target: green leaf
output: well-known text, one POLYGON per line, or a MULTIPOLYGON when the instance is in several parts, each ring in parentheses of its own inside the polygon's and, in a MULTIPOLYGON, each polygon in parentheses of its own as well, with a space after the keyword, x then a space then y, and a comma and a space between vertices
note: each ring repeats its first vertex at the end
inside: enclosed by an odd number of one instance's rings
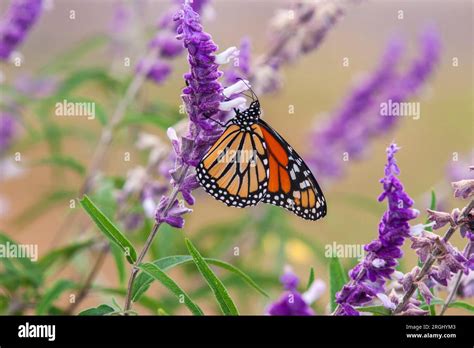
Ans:
POLYGON ((53 207, 58 204, 68 199, 71 199, 75 197, 77 193, 76 191, 64 190, 58 190, 44 196, 40 200, 29 207, 21 214, 14 218, 14 223, 20 225, 18 226, 23 226, 41 216, 44 212, 48 211, 53 207))
POLYGON ((308 281, 306 288, 307 291, 311 286, 313 283, 315 279, 315 274, 314 269, 315 268, 311 267, 308 281))
POLYGON ((431 192, 431 198, 430 209, 435 210, 436 208, 436 201, 437 201, 435 192, 433 189, 431 192))
MULTIPOLYGON (((430 209, 432 210, 436 210, 436 195, 433 189, 431 192, 431 196, 430 209)), ((426 230, 430 232, 432 232, 432 227, 427 227, 426 230)), ((428 224, 429 222, 430 221, 426 220, 425 224, 428 224)))
POLYGON ((97 307, 91 308, 90 308, 79 313, 78 315, 81 316, 103 316, 114 312, 116 310, 109 305, 103 304, 97 307))
POLYGON ((55 154, 50 157, 33 162, 32 166, 33 165, 52 165, 67 168, 83 176, 85 172, 85 167, 79 162, 75 159, 71 157, 63 155, 55 154))
MULTIPOLYGON (((213 265, 227 270, 237 275, 248 284, 264 296, 269 297, 267 293, 253 281, 251 277, 236 267, 223 261, 209 258, 205 258, 206 262, 213 265)), ((186 255, 178 255, 166 257, 152 262, 163 271, 165 271, 171 268, 179 265, 193 262, 193 257, 186 255)), ((132 298, 134 302, 138 301, 140 297, 149 287, 153 279, 145 273, 140 273, 135 280, 132 290, 132 298)))
POLYGON ((118 126, 119 128, 134 125, 151 125, 161 129, 166 130, 180 121, 181 117, 171 116, 164 114, 160 113, 159 115, 155 114, 129 114, 120 122, 118 126))
POLYGON ((119 86, 119 82, 111 77, 105 69, 101 68, 87 68, 80 70, 75 70, 70 76, 66 78, 58 89, 60 93, 51 99, 57 100, 69 96, 72 92, 86 83, 93 82, 100 83, 104 87, 108 89, 115 89, 119 86))
POLYGON ((227 270, 237 275, 257 291, 264 296, 268 298, 269 296, 266 292, 253 281, 252 278, 238 268, 226 262, 220 260, 209 258, 204 258, 205 262, 219 267, 227 270))
POLYGON ((68 280, 59 280, 41 297, 40 301, 37 306, 36 311, 36 315, 42 315, 47 314, 54 301, 65 291, 75 287, 74 283, 68 280))
POLYGON ((114 258, 117 270, 118 277, 119 279, 119 283, 124 286, 126 274, 125 269, 125 265, 122 250, 117 245, 113 244, 111 244, 111 252, 114 258))
POLYGON ((64 53, 59 55, 55 57, 44 66, 41 69, 42 72, 54 73, 68 68, 76 61, 80 59, 85 55, 90 52, 96 49, 105 45, 109 40, 106 35, 94 36, 86 39, 78 43, 73 43, 73 48, 64 53))
POLYGON ((91 196, 90 199, 96 204, 94 205, 100 206, 103 213, 108 216, 114 216, 116 211, 117 205, 117 200, 115 196, 114 197, 115 188, 113 179, 107 177, 103 177, 99 179, 97 184, 97 188, 91 196))
MULTIPOLYGON (((448 306, 448 308, 457 308, 464 309, 471 312, 474 312, 474 306, 468 303, 461 301, 452 301, 448 306)), ((430 304, 431 306, 438 305, 444 305, 444 300, 443 300, 439 298, 433 298, 430 304)), ((425 303, 421 305, 420 304, 420 308, 425 309, 429 309, 430 306, 429 306, 425 303)))
MULTIPOLYGON (((13 291, 23 286, 31 286, 35 288, 41 287, 44 277, 36 263, 31 261, 30 258, 24 257, 8 258, 10 257, 0 257, 0 261, 4 266, 6 272, 0 273, 0 284, 4 287, 13 291)), ((15 245, 18 251, 18 243, 9 238, 8 236, 0 231, 0 244, 6 248, 10 245, 15 245)))
POLYGON ((336 293, 341 290, 347 281, 347 276, 344 271, 343 267, 338 257, 333 257, 330 259, 329 266, 330 288, 330 299, 331 311, 335 310, 337 306, 336 299, 336 293))
MULTIPOLYGON (((92 104, 94 105, 94 109, 95 115, 94 115, 102 126, 106 125, 108 123, 108 119, 107 114, 101 105, 97 102, 96 101, 89 98, 79 97, 74 96, 74 97, 69 96, 66 98, 68 103, 85 103, 92 104)), ((62 99, 58 102, 62 103, 62 99)), ((90 116, 85 117, 89 119, 90 116)))
POLYGON ((387 308, 383 306, 367 306, 365 307, 356 307, 355 309, 360 312, 366 312, 371 313, 375 315, 382 316, 388 316, 392 314, 392 312, 387 308))
MULTIPOLYGON (((133 285, 132 290, 132 300, 135 302, 139 300, 141 296, 149 287, 153 280, 152 277, 145 273, 140 273, 137 277, 133 285)), ((187 263, 191 262, 192 259, 191 256, 183 256, 179 255, 177 256, 171 256, 160 259, 153 262, 153 264, 160 268, 163 272, 171 268, 180 264, 187 263)))
POLYGON ((45 139, 48 144, 50 153, 53 155, 60 153, 62 149, 62 135, 61 128, 55 123, 48 121, 43 124, 43 131, 45 139))
POLYGON ((151 263, 146 263, 139 265, 139 268, 157 280, 172 292, 179 299, 183 298, 185 304, 191 312, 195 315, 203 315, 204 313, 197 304, 195 304, 185 291, 165 273, 157 266, 151 263))
POLYGON ((374 216, 379 217, 383 214, 384 210, 383 206, 378 203, 376 199, 363 195, 356 193, 341 192, 337 194, 341 196, 341 202, 346 203, 359 210, 366 211, 374 216))
POLYGON ((134 264, 137 258, 137 254, 132 244, 104 214, 101 211, 89 198, 86 194, 83 198, 84 199, 80 200, 81 205, 104 235, 113 243, 120 247, 124 254, 130 264, 134 264))
POLYGON ((72 258, 77 253, 85 249, 94 244, 95 240, 91 239, 83 242, 74 243, 70 245, 61 248, 55 249, 49 252, 41 258, 38 262, 38 266, 43 272, 51 268, 54 263, 61 262, 66 262, 72 258))
POLYGON ((468 303, 460 301, 455 301, 451 303, 450 303, 448 307, 451 308, 459 308, 464 309, 470 312, 474 313, 474 306, 468 303))
POLYGON ((194 246, 189 239, 185 239, 186 245, 193 259, 196 266, 208 284, 214 294, 219 305, 224 315, 239 315, 238 311, 228 292, 225 287, 221 281, 213 272, 198 251, 194 246))

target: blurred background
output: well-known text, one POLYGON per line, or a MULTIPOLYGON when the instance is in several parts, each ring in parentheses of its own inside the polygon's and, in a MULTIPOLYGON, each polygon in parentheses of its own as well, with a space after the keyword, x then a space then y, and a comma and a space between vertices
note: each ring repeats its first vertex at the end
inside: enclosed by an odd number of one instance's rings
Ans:
MULTIPOLYGON (((387 204, 377 202, 386 159, 385 149, 393 140, 402 148, 396 156, 401 172, 400 178, 421 214, 415 224, 426 221, 425 209, 430 206, 430 192, 435 191, 440 209, 448 211, 465 203, 452 198, 450 185, 455 171, 464 171, 463 163, 473 164, 473 34, 472 1, 397 0, 393 1, 361 1, 348 5, 345 14, 328 33, 318 48, 281 69, 282 89, 260 96, 265 119, 305 158, 321 150, 311 145, 311 132, 329 115, 338 110, 353 87, 366 74, 375 70, 390 39, 397 35, 405 46, 401 68, 407 67, 419 53, 419 36, 427 26, 436 28, 441 40, 440 58, 428 80, 411 100, 421 104, 420 119, 401 118, 389 132, 378 134, 368 141, 363 156, 356 160, 338 161, 345 174, 334 180, 320 179, 328 204, 328 216, 316 222, 305 221, 285 211, 263 206, 241 210, 229 208, 208 196, 201 188, 195 192, 196 202, 183 230, 166 228, 159 232, 150 258, 185 253, 184 235, 192 240, 205 256, 223 259, 244 269, 276 299, 281 290, 278 280, 284 265, 291 265, 304 284, 313 266, 316 277, 328 282, 327 266, 321 252, 327 244, 366 244, 377 236, 379 222, 387 204), (288 114, 289 105, 294 107, 295 113, 288 114), (452 160, 458 153, 461 161, 452 160), (347 57, 349 66, 342 64, 347 57)), ((2 85, 15 86, 23 79, 43 78, 53 84, 71 78, 77 72, 94 70, 103 73, 100 78, 75 85, 72 96, 96 101, 109 116, 135 73, 135 66, 154 34, 156 23, 173 4, 167 1, 143 0, 128 3, 120 1, 65 0, 46 2, 46 9, 17 53, 23 58, 19 68, 11 62, 0 62, 2 85), (119 30, 115 26, 118 6, 126 6, 127 24, 119 30), (130 67, 121 65, 124 56, 130 58, 130 67), (71 10, 75 10, 75 19, 70 18, 71 10)), ((84 179, 83 173, 41 163, 53 150, 70 156, 87 168, 98 143, 102 126, 98 117, 94 120, 77 117, 55 117, 53 108, 40 97, 30 101, 26 95, 20 102, 21 115, 14 142, 3 156, 12 158, 20 152, 19 174, 0 180, 1 209, 0 230, 19 243, 38 244, 40 257, 52 249, 99 236, 80 207, 70 208, 70 198, 75 199, 84 179)), ((267 51, 273 42, 269 24, 279 9, 290 8, 290 1, 243 1, 221 0, 211 2, 202 14, 204 26, 222 50, 230 46, 238 46, 242 37, 250 37, 252 62, 267 51)), ((119 127, 102 167, 103 178, 114 179, 95 186, 95 195, 109 183, 123 182, 131 169, 147 164, 148 154, 134 145, 142 131, 158 136, 167 145, 166 129, 150 122, 119 127), (125 153, 130 153, 130 161, 124 160, 125 153)), ((172 74, 160 85, 147 80, 130 111, 178 121, 183 115, 179 114, 180 92, 184 85, 183 75, 188 69, 185 55, 172 60, 172 74)), ((262 314, 270 301, 218 270, 243 314, 262 314)), ((210 313, 219 313, 204 283, 191 267, 170 270, 170 274, 210 313)), ((101 250, 97 246, 73 255, 50 280, 63 278, 83 282, 101 250)), ((98 288, 108 289, 121 288, 114 257, 108 254, 93 284, 98 288)), ((177 303, 161 286, 154 284, 146 294, 170 314, 187 314, 187 309, 177 303)), ((112 297, 122 302, 120 291, 93 291, 89 293, 75 311, 97 305, 112 297)), ((148 218, 140 227, 127 232, 136 245, 142 245, 151 222, 148 218)), ((401 269, 408 272, 416 263, 416 256, 407 243, 401 269)), ((146 301, 137 307, 145 313, 156 313, 156 303, 146 301)), ((318 313, 326 313, 328 291, 315 305, 318 313)), ((357 260, 348 258, 340 260, 349 269, 357 260)), ((455 235, 452 243, 463 249, 461 236, 455 235)), ((3 92, 1 97, 5 105, 12 94, 3 92)), ((0 10, 3 14, 10 1, 1 1, 0 10)), ((61 101, 61 94, 56 94, 49 103, 61 101)), ((65 293, 57 302, 67 304, 65 293)), ((466 314, 461 309, 449 313, 466 314)))

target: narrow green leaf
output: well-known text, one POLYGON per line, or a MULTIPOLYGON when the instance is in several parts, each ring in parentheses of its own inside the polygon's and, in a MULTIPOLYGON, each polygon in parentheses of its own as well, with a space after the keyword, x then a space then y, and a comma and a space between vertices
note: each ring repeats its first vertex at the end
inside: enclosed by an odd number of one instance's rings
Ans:
MULTIPOLYGON (((92 120, 92 117, 97 118, 97 119, 102 126, 106 125, 108 123, 108 119, 107 114, 101 104, 94 100, 89 98, 79 97, 65 96, 64 99, 66 99, 68 104, 69 103, 86 103, 92 105, 94 105, 94 115, 85 116, 88 120, 92 120)), ((62 103, 62 100, 60 100, 59 103, 62 103)))
POLYGON ((455 301, 451 303, 450 303, 448 307, 451 308, 459 308, 467 310, 470 312, 474 313, 474 306, 468 303, 460 301, 455 301))
MULTIPOLYGON (((437 201, 435 192, 433 189, 431 192, 431 196, 430 209, 432 210, 436 210, 437 201)), ((436 314, 436 309, 434 304, 431 304, 429 307, 430 314, 431 316, 435 316, 436 314)), ((427 227, 426 230, 430 232, 434 231, 433 230, 432 227, 427 227)), ((434 290, 435 289, 431 288, 430 291, 433 295, 434 294, 434 290)), ((426 220, 425 224, 428 224, 429 222, 430 221, 426 220)), ((418 260, 419 265, 421 265, 421 260, 418 260)), ((422 303, 424 303, 424 297, 422 300, 422 303)))
MULTIPOLYGON (((430 209, 432 210, 436 210, 436 201, 437 201, 435 192, 433 189, 431 192, 431 196, 430 209)), ((431 227, 427 227, 426 230, 432 232, 432 228, 431 227)), ((425 224, 428 224, 429 222, 430 221, 426 220, 425 224)))
POLYGON ((337 306, 336 299, 336 293, 341 290, 344 285, 347 281, 347 276, 338 257, 334 257, 330 259, 329 266, 330 288, 330 299, 331 311, 335 310, 337 306))
MULTIPOLYGON (((227 270, 237 275, 248 284, 264 296, 269 297, 267 293, 253 281, 253 279, 245 273, 236 267, 226 262, 215 259, 205 258, 206 262, 213 265, 227 270)), ((165 271, 171 268, 179 265, 193 262, 193 257, 186 255, 178 255, 166 257, 152 262, 163 271, 165 271)), ((132 298, 134 302, 138 300, 143 293, 147 290, 153 280, 151 277, 144 273, 140 273, 137 277, 132 290, 132 298)))
POLYGON ((226 315, 239 315, 238 311, 228 292, 225 287, 221 281, 213 272, 198 251, 194 246, 189 239, 185 239, 186 245, 193 259, 196 266, 208 284, 214 294, 219 305, 222 311, 226 315))
POLYGON ((29 207, 22 213, 14 218, 14 223, 20 226, 23 226, 31 222, 56 205, 74 197, 78 193, 75 191, 63 190, 59 190, 48 194, 43 197, 37 202, 33 204, 29 207))
POLYGON ((306 289, 307 291, 310 288, 313 283, 315 279, 315 274, 314 269, 315 268, 311 267, 308 281, 306 289))
POLYGON ((119 279, 119 283, 124 286, 126 274, 125 267, 125 266, 122 249, 117 246, 118 245, 112 244, 111 245, 111 252, 114 258, 117 270, 118 277, 119 279))
POLYGON ((36 311, 36 315, 42 315, 47 314, 54 301, 65 291, 68 289, 74 288, 75 284, 68 280, 59 280, 41 297, 40 301, 37 306, 36 311))
POLYGON ((76 61, 83 57, 86 54, 106 44, 109 40, 106 35, 97 35, 85 39, 78 43, 74 43, 72 49, 67 50, 66 52, 55 57, 39 70, 42 72, 52 73, 66 69, 72 65, 76 61))
POLYGON ((66 96, 71 95, 72 92, 86 83, 92 82, 99 83, 106 88, 111 89, 115 89, 119 86, 119 82, 110 76, 106 70, 102 68, 85 68, 81 70, 76 70, 68 77, 64 80, 59 88, 59 94, 50 99, 60 100, 66 96))
MULTIPOLYGON (((142 295, 149 287, 153 280, 152 277, 145 273, 141 272, 138 275, 133 285, 132 292, 132 300, 135 302, 139 300, 142 295)), ((192 257, 187 255, 183 256, 179 255, 177 256, 173 256, 167 257, 154 261, 153 264, 160 268, 163 272, 175 266, 192 261, 192 257)))
POLYGON ((151 125, 161 129, 165 130, 179 122, 180 117, 170 116, 163 114, 155 115, 157 114, 129 114, 119 123, 118 127, 124 127, 134 125, 151 125))
POLYGON ((252 278, 238 268, 226 262, 220 260, 209 258, 204 258, 204 259, 206 263, 214 265, 227 270, 237 275, 257 291, 264 296, 268 298, 269 296, 266 292, 253 281, 252 278))
MULTIPOLYGON (((474 306, 468 303, 461 301, 454 301, 449 304, 448 308, 457 308, 464 309, 471 312, 474 312, 474 306)), ((444 305, 445 300, 438 298, 433 298, 431 301, 431 306, 437 305, 444 305)), ((429 306, 425 303, 421 305, 420 304, 420 308, 427 310, 430 306, 429 306)))
POLYGON ((115 310, 111 306, 104 304, 101 305, 97 307, 87 309, 83 311, 78 314, 80 316, 103 316, 114 312, 115 310))
POLYGON ((85 249, 94 244, 94 240, 92 239, 82 242, 74 243, 70 245, 61 248, 55 249, 49 252, 45 255, 38 261, 38 265, 41 270, 45 271, 51 268, 54 263, 62 262, 66 262, 79 252, 85 249))
POLYGON ((365 307, 356 307, 355 309, 360 312, 366 312, 371 313, 375 315, 382 316, 388 316, 392 314, 392 312, 387 308, 383 306, 367 306, 365 307))
POLYGON ((139 268, 157 280, 172 292, 179 299, 183 298, 184 303, 188 308, 194 315, 203 315, 204 313, 197 304, 195 304, 185 291, 165 273, 157 266, 151 263, 146 263, 139 265, 139 268))
MULTIPOLYGON (((8 283, 16 289, 18 286, 27 285, 37 288, 43 283, 44 276, 41 270, 38 266, 36 262, 32 262, 31 258, 25 257, 10 258, 8 257, 0 257, 0 262, 4 265, 6 272, 0 275, 0 284, 4 284, 8 283)), ((16 245, 18 250, 18 243, 8 237, 7 235, 0 231, 0 244, 6 247, 8 244, 12 245, 16 245)))
POLYGON ((134 264, 137 258, 137 254, 132 244, 104 214, 100 210, 89 198, 86 194, 83 198, 84 199, 80 200, 81 205, 104 235, 112 242, 118 246, 123 251, 125 256, 130 264, 134 264))
POLYGON ((67 168, 83 176, 85 172, 85 167, 79 162, 75 159, 71 157, 63 155, 55 154, 50 157, 33 162, 32 165, 50 165, 67 168))

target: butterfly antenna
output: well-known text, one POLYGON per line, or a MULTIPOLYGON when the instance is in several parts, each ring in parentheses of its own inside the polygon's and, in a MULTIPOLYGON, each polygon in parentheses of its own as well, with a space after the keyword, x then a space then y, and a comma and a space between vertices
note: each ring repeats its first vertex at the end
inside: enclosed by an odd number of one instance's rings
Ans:
POLYGON ((219 125, 220 126, 224 128, 227 126, 221 122, 220 121, 213 118, 212 117, 203 115, 205 118, 213 121, 219 125))
POLYGON ((254 91, 253 90, 247 82, 243 79, 239 77, 238 79, 237 77, 237 79, 242 81, 248 88, 251 92, 253 97, 252 98, 252 99, 257 100, 258 100, 258 98, 254 91))

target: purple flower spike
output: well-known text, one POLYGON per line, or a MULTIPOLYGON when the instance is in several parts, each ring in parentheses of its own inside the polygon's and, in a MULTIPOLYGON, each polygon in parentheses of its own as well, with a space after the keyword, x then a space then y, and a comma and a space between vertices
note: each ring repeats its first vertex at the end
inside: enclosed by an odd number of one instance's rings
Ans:
POLYGON ((288 270, 281 276, 280 281, 286 290, 296 290, 298 286, 299 282, 299 278, 290 270, 288 270))
POLYGON ((385 283, 395 271, 397 261, 403 254, 401 248, 406 238, 410 237, 410 226, 408 221, 417 217, 418 212, 412 208, 414 202, 405 191, 397 176, 400 172, 394 156, 399 150, 396 144, 391 144, 387 149, 387 163, 385 167, 385 175, 380 181, 383 185, 383 191, 378 201, 387 200, 388 209, 384 214, 379 225, 379 238, 364 246, 367 253, 365 257, 349 274, 351 280, 336 296, 336 301, 339 305, 336 315, 355 315, 356 311, 353 306, 360 306, 370 301, 379 293, 385 293, 385 283))
POLYGON ((10 6, 7 10, 5 17, 0 22, 0 60, 4 60, 8 59, 14 49, 24 41, 28 32, 37 20, 42 12, 43 0, 13 0, 10 6))
POLYGON ((401 123, 401 117, 381 109, 388 109, 388 105, 393 105, 404 102, 420 91, 421 88, 432 74, 439 60, 440 52, 440 38, 438 32, 430 28, 423 33, 420 41, 421 53, 405 73, 400 74, 397 70, 402 51, 401 42, 397 39, 390 42, 378 68, 372 75, 357 86, 350 94, 340 109, 323 124, 310 134, 310 140, 314 148, 322 149, 312 153, 308 158, 309 163, 320 177, 328 179, 341 177, 344 172, 342 157, 350 156, 351 160, 360 160, 366 152, 368 142, 381 134, 391 131, 397 123, 401 123))
POLYGON ((365 147, 366 138, 364 134, 371 121, 366 119, 367 113, 373 108, 378 107, 380 96, 394 81, 396 77, 396 68, 400 60, 403 49, 402 41, 396 38, 390 41, 375 72, 354 88, 340 109, 310 135, 310 140, 315 148, 321 148, 325 151, 314 152, 313 156, 309 157, 308 161, 318 174, 327 177, 341 177, 343 168, 334 162, 333 158, 340 158, 343 152, 348 152, 353 157, 359 157, 365 147))
MULTIPOLYGON (((158 30, 154 38, 150 41, 149 46, 150 50, 153 54, 147 59, 153 59, 152 63, 146 62, 145 57, 139 61, 136 67, 136 71, 146 75, 146 77, 157 84, 162 84, 168 78, 171 73, 171 68, 170 61, 184 52, 184 48, 182 44, 176 37, 176 31, 179 24, 174 18, 174 14, 177 12, 182 1, 176 1, 177 3, 158 20, 157 28, 158 30), (148 71, 143 71, 148 68, 148 71)), ((196 0, 189 5, 193 12, 195 11, 196 15, 202 11, 208 0, 196 0)))
MULTIPOLYGON (((168 77, 171 72, 171 66, 167 63, 160 61, 155 61, 148 70, 147 74, 147 78, 148 78, 158 84, 162 83, 168 77)), ((136 70, 141 73, 145 73, 145 67, 147 65, 143 60, 138 63, 136 70)))
POLYGON ((185 220, 181 217, 183 215, 192 211, 192 210, 187 208, 176 200, 174 202, 170 207, 169 202, 169 197, 163 196, 158 205, 155 218, 158 223, 166 223, 173 227, 178 228, 183 228, 185 220))
POLYGON ((274 316, 308 316, 315 315, 314 311, 310 305, 324 293, 326 287, 325 283, 318 279, 314 281, 309 289, 303 294, 298 291, 297 288, 299 282, 299 278, 294 274, 291 268, 287 268, 282 276, 280 280, 286 290, 277 301, 270 305, 267 310, 267 314, 274 316))
POLYGON ((268 314, 272 316, 310 316, 315 314, 314 312, 308 305, 304 300, 300 293, 296 291, 286 291, 280 298, 280 299, 271 305, 268 310, 268 314))
MULTIPOLYGON (((216 119, 223 120, 226 114, 222 110, 222 102, 225 96, 223 88, 218 80, 222 74, 219 70, 219 64, 228 63, 236 54, 237 49, 233 46, 220 54, 215 56, 218 47, 212 40, 211 35, 203 31, 199 15, 187 1, 174 17, 178 41, 182 40, 183 46, 187 51, 190 71, 184 75, 187 87, 183 89, 182 96, 189 119, 188 130, 184 136, 179 138, 175 129, 169 128, 167 133, 174 151, 172 155, 175 164, 169 171, 173 190, 169 197, 163 197, 157 209, 155 219, 158 224, 164 222, 180 229, 184 223, 182 215, 190 211, 181 204, 177 204, 177 196, 179 192, 188 205, 193 205, 195 201, 191 192, 199 186, 194 170, 206 152, 223 132, 222 127, 215 122, 216 119)), ((226 102, 239 102, 238 98, 226 102)))
POLYGON ((188 51, 188 59, 191 69, 184 77, 188 86, 183 89, 183 99, 191 121, 188 134, 181 141, 181 158, 184 163, 194 166, 201 159, 205 152, 212 144, 222 130, 210 119, 220 115, 219 104, 223 100, 222 87, 218 80, 222 73, 218 70, 219 66, 215 63, 217 46, 212 40, 211 36, 203 31, 199 19, 199 15, 188 5, 184 5, 182 10, 174 17, 178 24, 177 30, 179 39, 183 40, 184 46, 188 51))
POLYGON ((225 71, 225 80, 229 85, 234 83, 241 79, 247 79, 251 72, 250 62, 251 56, 251 43, 249 38, 245 36, 241 41, 239 49, 239 57, 237 61, 238 65, 235 64, 235 62, 232 62, 232 67, 225 71))
POLYGON ((15 130, 15 118, 11 114, 7 113, 2 113, 4 114, 0 114, 0 155, 9 148, 12 142, 14 136, 15 130))

